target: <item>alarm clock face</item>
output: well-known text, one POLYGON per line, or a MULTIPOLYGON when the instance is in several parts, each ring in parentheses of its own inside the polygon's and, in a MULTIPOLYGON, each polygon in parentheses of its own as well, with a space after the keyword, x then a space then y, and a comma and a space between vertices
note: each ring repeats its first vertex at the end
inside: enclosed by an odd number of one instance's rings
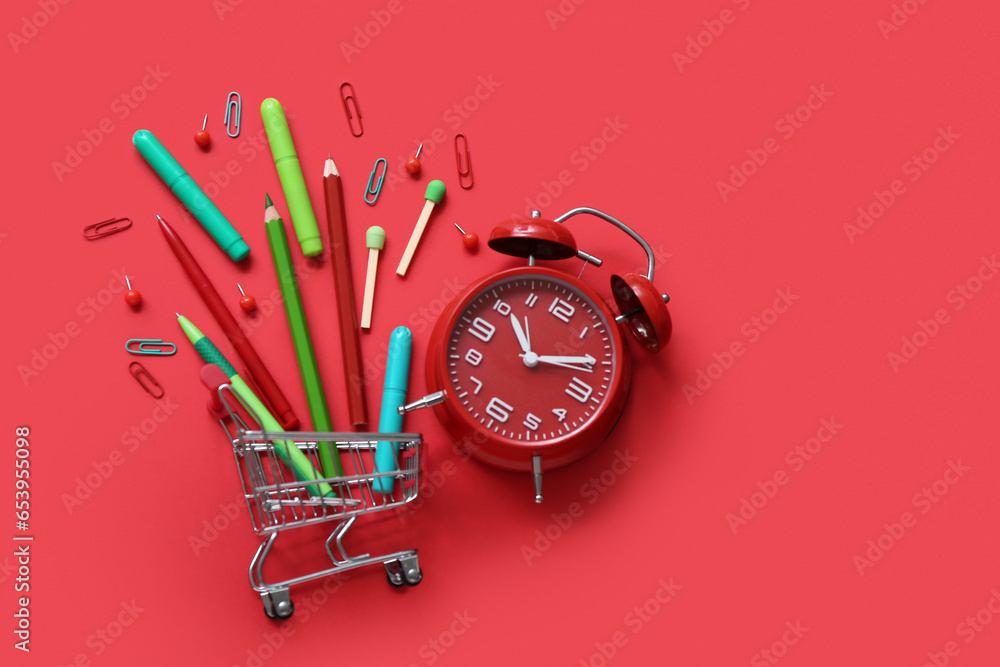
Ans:
POLYGON ((532 456, 540 453, 545 468, 557 467, 578 459, 603 440, 621 412, 626 394, 629 368, 620 333, 609 310, 591 289, 562 273, 539 267, 514 269, 476 283, 461 297, 448 321, 439 362, 439 380, 450 396, 444 410, 463 426, 451 431, 476 430, 484 442, 471 453, 489 463, 513 470, 530 470, 532 456))

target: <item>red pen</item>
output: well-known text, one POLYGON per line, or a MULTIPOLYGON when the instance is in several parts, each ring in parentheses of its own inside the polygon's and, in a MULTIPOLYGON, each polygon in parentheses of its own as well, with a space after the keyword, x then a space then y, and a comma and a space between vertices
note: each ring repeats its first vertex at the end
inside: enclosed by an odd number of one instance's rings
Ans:
POLYGON ((167 222, 157 215, 163 233, 171 249, 202 299, 234 348, 250 370, 253 380, 262 392, 264 401, 268 404, 285 430, 295 430, 299 425, 299 421, 287 400, 254 349, 241 330, 220 296, 186 246, 167 222))

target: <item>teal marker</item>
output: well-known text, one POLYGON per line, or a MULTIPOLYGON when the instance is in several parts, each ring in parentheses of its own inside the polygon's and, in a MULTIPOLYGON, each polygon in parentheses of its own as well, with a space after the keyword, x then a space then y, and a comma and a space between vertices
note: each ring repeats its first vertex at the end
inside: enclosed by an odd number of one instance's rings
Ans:
POLYGON ((171 154, 152 133, 146 130, 137 130, 133 136, 133 143, 141 155, 163 181, 174 193, 205 229, 217 244, 235 261, 243 260, 250 252, 250 248, 231 224, 171 154))
MULTIPOLYGON (((379 424, 379 433, 395 433, 401 430, 403 418, 397 409, 405 404, 409 373, 412 344, 412 334, 406 326, 399 326, 391 333, 387 357, 387 362, 379 424)), ((375 462, 376 472, 382 473, 397 472, 398 443, 379 441, 376 447, 375 462)), ((385 494, 392 494, 395 478, 391 476, 375 477, 374 486, 376 491, 385 494)))
POLYGON ((300 164, 283 109, 279 101, 273 98, 268 98, 261 103, 261 115, 294 229, 304 255, 309 257, 321 254, 322 244, 318 226, 305 183, 300 164))
MULTIPOLYGON (((270 433, 279 433, 284 432, 280 424, 248 386, 213 343, 185 317, 177 314, 178 322, 188 339, 205 362, 219 366, 230 379, 230 383, 236 393, 260 420, 262 429, 270 433)), ((313 481, 323 479, 309 459, 293 442, 273 440, 275 451, 281 459, 293 472, 296 478, 301 481, 313 481)), ((331 497, 336 495, 330 485, 325 482, 307 485, 310 494, 331 497)))

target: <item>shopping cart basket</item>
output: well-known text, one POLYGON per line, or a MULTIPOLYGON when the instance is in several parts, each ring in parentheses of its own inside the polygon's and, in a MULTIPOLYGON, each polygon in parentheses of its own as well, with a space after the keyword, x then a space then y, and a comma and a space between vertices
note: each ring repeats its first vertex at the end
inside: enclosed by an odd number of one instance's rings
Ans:
POLYGON ((262 597, 265 613, 272 618, 288 618, 295 610, 290 595, 291 586, 374 564, 384 564, 389 583, 395 586, 417 585, 422 579, 416 548, 379 555, 349 556, 342 545, 343 537, 360 515, 396 508, 414 500, 418 495, 421 438, 419 434, 394 433, 267 432, 251 429, 234 408, 238 399, 229 385, 221 385, 218 390, 231 420, 229 425, 225 419, 219 420, 231 441, 244 495, 255 532, 265 537, 248 566, 251 585, 262 597), (329 568, 277 582, 266 582, 263 575, 264 564, 280 532, 289 529, 330 521, 338 522, 325 542, 325 549, 333 565, 329 568), (296 479, 287 463, 291 446, 300 451, 313 469, 321 470, 320 447, 334 447, 344 470, 341 476, 316 479, 296 479), (375 452, 380 448, 390 447, 395 454, 396 471, 375 471, 375 452))

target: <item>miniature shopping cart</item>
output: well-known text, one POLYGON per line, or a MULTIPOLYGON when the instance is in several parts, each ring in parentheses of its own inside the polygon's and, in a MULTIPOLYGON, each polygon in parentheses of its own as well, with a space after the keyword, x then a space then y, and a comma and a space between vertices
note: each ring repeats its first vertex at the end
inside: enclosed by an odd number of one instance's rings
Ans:
POLYGON ((416 548, 380 555, 349 556, 342 545, 343 537, 360 515, 397 508, 414 500, 418 495, 421 438, 419 434, 296 432, 269 433, 251 429, 235 407, 238 399, 229 385, 221 385, 219 394, 232 421, 219 420, 232 444, 244 494, 255 532, 265 538, 249 564, 250 584, 263 600, 265 614, 271 618, 288 618, 295 611, 290 595, 291 586, 374 564, 384 564, 389 583, 395 586, 417 585, 422 579, 416 548), (263 577, 264 563, 281 531, 308 525, 336 520, 336 526, 325 542, 326 552, 332 562, 332 567, 270 584, 263 577), (344 470, 344 475, 330 478, 297 479, 288 463, 292 446, 305 457, 296 455, 300 467, 307 464, 317 471, 321 470, 320 448, 334 448, 344 470), (376 471, 375 453, 380 448, 389 448, 395 455, 395 470, 376 471))

